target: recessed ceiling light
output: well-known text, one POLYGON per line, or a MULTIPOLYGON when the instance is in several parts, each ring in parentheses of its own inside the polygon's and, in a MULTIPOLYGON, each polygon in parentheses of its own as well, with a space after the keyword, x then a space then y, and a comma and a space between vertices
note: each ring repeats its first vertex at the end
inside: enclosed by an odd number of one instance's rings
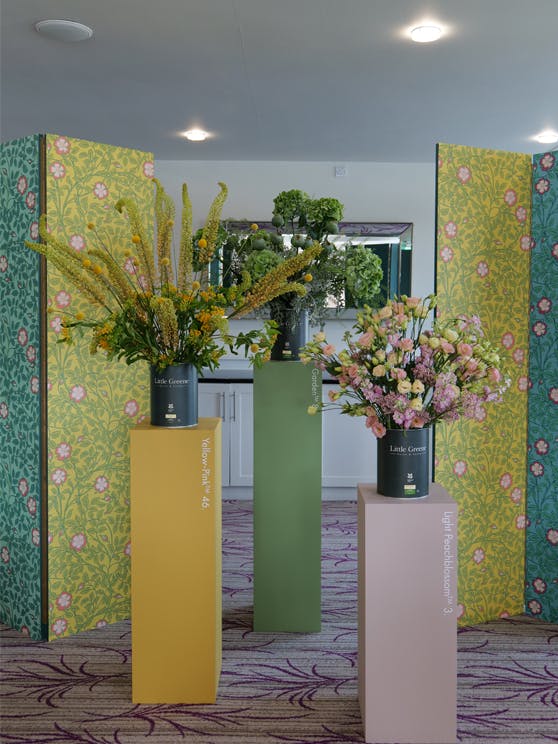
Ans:
POLYGON ((184 137, 191 141, 203 141, 209 137, 209 132, 199 129, 195 128, 190 130, 189 130, 182 133, 184 137))
POLYGON ((35 26, 36 31, 53 39, 66 42, 74 42, 83 41, 89 39, 93 36, 93 30, 89 27, 81 23, 69 20, 48 19, 37 22, 35 26))
POLYGON ((532 138, 540 144, 552 144, 558 142, 558 132, 551 130, 544 130, 532 138))
POLYGON ((423 43, 432 42, 438 40, 442 34, 442 30, 439 26, 431 25, 422 25, 414 28, 410 31, 411 39, 416 42, 423 43))

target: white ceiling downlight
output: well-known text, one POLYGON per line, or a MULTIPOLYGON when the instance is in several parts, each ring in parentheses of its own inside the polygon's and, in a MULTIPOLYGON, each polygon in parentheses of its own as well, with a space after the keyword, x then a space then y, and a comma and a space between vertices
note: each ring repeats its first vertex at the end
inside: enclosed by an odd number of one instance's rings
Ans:
POLYGON ((209 133, 204 130, 195 128, 190 130, 183 132, 183 136, 187 138, 190 141, 204 141, 209 137, 209 133))
POLYGON ((551 130, 544 130, 532 138, 540 144, 553 144, 558 142, 558 132, 551 130))
POLYGON ((89 39, 93 36, 93 30, 89 27, 81 23, 75 21, 58 19, 46 19, 36 23, 35 28, 37 32, 52 39, 67 42, 77 42, 89 39))
POLYGON ((419 43, 427 43, 436 41, 442 36, 442 30, 439 26, 433 25, 421 25, 412 29, 410 33, 412 40, 419 43))

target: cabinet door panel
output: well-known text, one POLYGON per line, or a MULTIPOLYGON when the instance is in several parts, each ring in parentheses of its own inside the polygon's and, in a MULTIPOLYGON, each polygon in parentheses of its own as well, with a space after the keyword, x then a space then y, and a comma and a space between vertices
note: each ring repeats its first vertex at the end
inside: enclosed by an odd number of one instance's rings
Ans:
POLYGON ((230 384, 228 405, 230 422, 230 486, 253 486, 253 384, 230 384))
MULTIPOLYGON (((322 487, 356 487, 357 483, 371 483, 376 481, 377 444, 374 435, 365 426, 365 421, 363 417, 355 418, 341 414, 339 410, 332 409, 322 412, 322 487)), ((330 385, 324 385, 323 392, 323 400, 327 400, 328 390, 337 389, 330 385)))
POLYGON ((198 388, 198 414, 199 418, 212 417, 218 417, 222 419, 222 486, 226 486, 230 485, 230 455, 229 444, 230 440, 229 427, 227 419, 227 396, 229 385, 216 383, 203 383, 200 381, 198 388))

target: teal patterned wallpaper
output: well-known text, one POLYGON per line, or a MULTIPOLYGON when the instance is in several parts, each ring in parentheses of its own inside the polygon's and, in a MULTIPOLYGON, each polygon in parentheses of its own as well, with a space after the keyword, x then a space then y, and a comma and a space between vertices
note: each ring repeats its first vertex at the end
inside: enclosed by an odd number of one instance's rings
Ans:
POLYGON ((528 452, 528 507, 527 514, 526 607, 527 613, 549 622, 558 622, 558 500, 557 493, 558 471, 558 357, 557 349, 558 263, 558 165, 555 153, 547 152, 533 157, 531 284, 528 452))
POLYGON ((36 639, 41 638, 40 538, 40 417, 39 384, 40 341, 39 334, 39 256, 23 248, 23 240, 36 238, 39 212, 39 136, 35 135, 0 145, 0 475, 0 620, 36 639))

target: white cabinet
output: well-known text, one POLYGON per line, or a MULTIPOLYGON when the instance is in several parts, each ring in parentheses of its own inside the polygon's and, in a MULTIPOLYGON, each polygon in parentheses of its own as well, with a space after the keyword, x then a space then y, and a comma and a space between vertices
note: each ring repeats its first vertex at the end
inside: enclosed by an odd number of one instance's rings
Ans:
MULTIPOLYGON (((200 379, 198 401, 199 417, 220 417, 222 421, 222 487, 240 487, 251 489, 253 482, 253 382, 205 382, 200 379)), ((358 483, 371 483, 376 481, 376 438, 365 426, 363 417, 355 418, 343 415, 336 409, 322 412, 322 487, 328 489, 347 489, 343 491, 331 491, 324 498, 347 498, 358 483)), ((330 389, 336 389, 333 385, 323 384, 324 401, 330 389)), ((235 498, 249 497, 249 491, 239 491, 235 498)))
POLYGON ((198 392, 198 417, 220 417, 222 421, 222 486, 236 486, 251 487, 253 482, 253 383, 230 383, 204 382, 200 380, 198 392))
MULTIPOLYGON (((365 427, 365 418, 342 415, 338 409, 331 409, 322 412, 322 487, 327 488, 356 488, 357 483, 370 483, 376 481, 377 440, 370 430, 365 427)), ((323 384, 323 400, 328 401, 328 390, 338 390, 336 386, 329 384, 323 384)))

